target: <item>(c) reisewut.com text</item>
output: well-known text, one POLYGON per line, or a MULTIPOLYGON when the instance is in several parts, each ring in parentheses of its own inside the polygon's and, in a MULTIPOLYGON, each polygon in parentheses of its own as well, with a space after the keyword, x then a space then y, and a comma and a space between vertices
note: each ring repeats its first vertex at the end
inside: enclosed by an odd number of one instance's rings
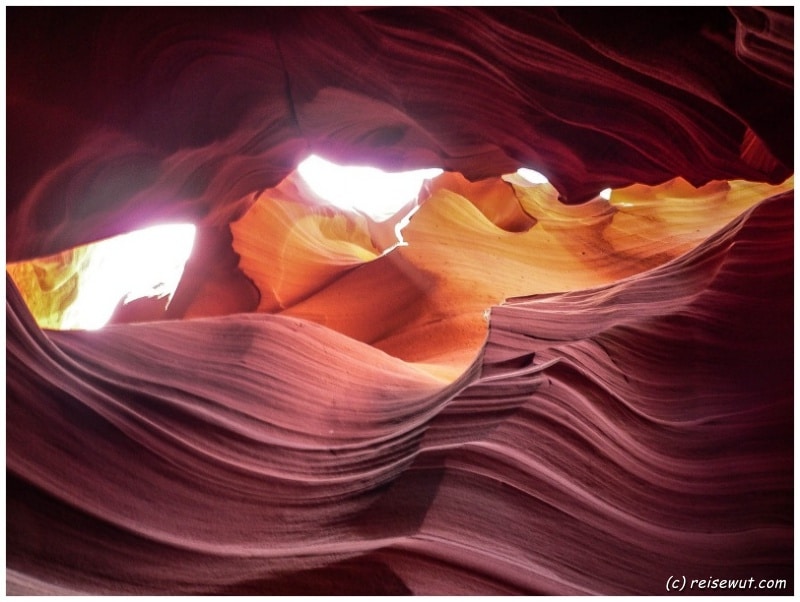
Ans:
POLYGON ((733 579, 712 577, 702 578, 688 578, 684 575, 670 575, 666 581, 666 592, 671 593, 677 593, 704 590, 732 591, 753 590, 787 590, 787 579, 772 579, 740 578, 733 579))

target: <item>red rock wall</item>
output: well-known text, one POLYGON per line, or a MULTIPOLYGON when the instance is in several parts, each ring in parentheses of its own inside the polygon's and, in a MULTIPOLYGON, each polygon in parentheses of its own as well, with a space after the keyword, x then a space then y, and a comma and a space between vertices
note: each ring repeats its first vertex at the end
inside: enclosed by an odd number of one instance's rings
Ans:
MULTIPOLYGON (((15 163, 8 171, 8 261, 41 256, 167 218, 221 225, 242 211, 252 193, 275 185, 311 150, 339 159, 402 168, 437 165, 474 180, 509 173, 521 165, 544 172, 569 203, 587 200, 603 188, 638 183, 654 184, 680 176, 697 186, 715 178, 782 182, 793 170, 791 51, 785 28, 762 25, 749 12, 720 9, 450 9, 416 8, 355 11, 344 9, 75 9, 16 8, 8 15, 8 153, 15 163), (759 34, 775 42, 769 48, 751 42, 759 34)), ((788 18, 780 9, 763 12, 764 18, 780 23, 788 18)))

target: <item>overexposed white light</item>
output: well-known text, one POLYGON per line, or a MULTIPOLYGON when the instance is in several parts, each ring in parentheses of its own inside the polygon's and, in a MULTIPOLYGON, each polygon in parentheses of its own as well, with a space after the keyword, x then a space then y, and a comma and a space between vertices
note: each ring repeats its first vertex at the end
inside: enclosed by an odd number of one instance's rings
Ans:
POLYGON ((612 188, 607 188, 603 190, 599 193, 599 197, 606 200, 610 200, 612 192, 612 188))
MULTIPOLYGON (((408 246, 408 243, 404 240, 403 236, 402 231, 410 222, 412 216, 420 209, 418 205, 412 208, 395 226, 395 235, 398 241, 395 246, 408 246)), ((391 248, 387 250, 387 252, 392 249, 391 248)))
POLYGON ((172 224, 151 227, 95 243, 89 249, 85 265, 79 276, 77 297, 64 314, 61 325, 62 329, 98 329, 107 323, 120 301, 124 303, 143 297, 169 297, 169 302, 177 287, 193 247, 196 229, 192 224, 172 224))
POLYGON ((442 174, 442 170, 437 168, 424 169, 404 172, 386 172, 375 167, 359 166, 343 166, 332 163, 316 155, 311 155, 297 166, 299 174, 311 189, 320 197, 335 206, 348 211, 357 211, 367 215, 378 221, 383 221, 394 215, 418 195, 424 181, 442 174))
POLYGON ((526 168, 520 168, 517 170, 517 174, 529 182, 533 184, 545 184, 549 182, 546 176, 539 172, 532 169, 526 168))

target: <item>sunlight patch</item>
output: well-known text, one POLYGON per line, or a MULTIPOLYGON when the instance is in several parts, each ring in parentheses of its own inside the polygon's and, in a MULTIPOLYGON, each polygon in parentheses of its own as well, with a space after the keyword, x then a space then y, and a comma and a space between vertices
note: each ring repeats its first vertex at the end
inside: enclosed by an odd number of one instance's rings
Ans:
POLYGON ((533 184, 545 184, 549 182, 546 176, 539 172, 532 169, 526 168, 519 168, 516 173, 523 178, 529 182, 533 184))
POLYGON ((64 313, 61 323, 61 329, 98 329, 106 324, 120 302, 126 303, 144 297, 172 298, 192 250, 196 231, 195 226, 190 224, 172 224, 151 227, 95 243, 89 246, 87 259, 79 276, 77 296, 64 313))
POLYGON ((383 221, 395 215, 410 202, 416 199, 425 180, 433 178, 442 173, 442 169, 434 168, 403 172, 386 172, 374 167, 360 166, 343 166, 332 163, 316 155, 312 155, 298 165, 297 170, 305 182, 318 196, 340 209, 362 213, 377 221, 383 221))

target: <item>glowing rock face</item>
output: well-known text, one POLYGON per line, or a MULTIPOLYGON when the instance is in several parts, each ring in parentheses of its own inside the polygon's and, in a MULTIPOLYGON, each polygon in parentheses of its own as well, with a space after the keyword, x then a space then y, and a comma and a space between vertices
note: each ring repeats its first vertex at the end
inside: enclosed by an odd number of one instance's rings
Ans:
POLYGON ((699 191, 679 180, 655 188, 638 186, 616 191, 613 203, 600 198, 578 207, 563 206, 551 185, 530 183, 516 176, 471 184, 455 174, 445 174, 431 181, 420 206, 403 231, 406 244, 382 257, 370 243, 370 222, 363 217, 322 210, 303 197, 294 177, 261 195, 247 215, 233 225, 233 246, 241 258, 240 267, 262 292, 258 311, 279 312, 317 322, 406 360, 426 364, 439 374, 460 375, 472 362, 487 336, 486 311, 512 297, 586 289, 620 280, 658 266, 692 249, 757 202, 793 187, 793 181, 779 187, 738 182, 710 184, 699 191))
POLYGON ((793 593, 793 11, 781 9, 409 8, 363 9, 8 9, 7 14, 7 261, 6 369, 7 587, 10 593, 86 594, 658 594, 671 576, 753 578, 755 586, 724 593, 793 593), (119 307, 110 326, 96 331, 42 330, 22 297, 38 300, 34 312, 61 316, 73 297, 88 243, 163 222, 195 224, 196 242, 171 302, 119 307), (316 203, 292 172, 311 151, 346 165, 373 165, 392 172, 439 166, 446 171, 419 190, 418 209, 402 229, 405 245, 396 245, 400 216, 381 222, 316 203), (525 182, 519 167, 540 168, 551 184, 525 182))

